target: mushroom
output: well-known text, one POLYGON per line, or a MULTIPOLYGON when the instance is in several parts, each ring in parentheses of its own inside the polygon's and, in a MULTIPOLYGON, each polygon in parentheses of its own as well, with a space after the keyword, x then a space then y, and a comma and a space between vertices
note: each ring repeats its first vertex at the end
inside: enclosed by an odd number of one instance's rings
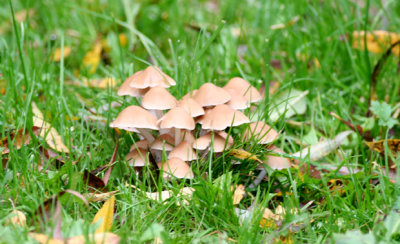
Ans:
POLYGON ((236 110, 243 110, 251 106, 249 101, 241 94, 236 91, 237 90, 231 89, 225 89, 228 91, 232 98, 232 99, 226 104, 236 110))
POLYGON ((142 167, 148 164, 149 160, 149 157, 146 150, 144 149, 138 148, 140 149, 135 149, 129 152, 126 156, 126 160, 128 160, 130 165, 136 167, 142 167))
POLYGON ((188 164, 182 160, 178 158, 171 158, 167 160, 169 161, 163 162, 158 162, 157 165, 160 170, 163 170, 163 177, 166 178, 170 177, 172 175, 176 177, 177 178, 182 178, 191 179, 193 178, 193 174, 188 164))
POLYGON ((135 149, 147 149, 149 146, 149 144, 147 140, 139 140, 141 141, 133 142, 135 143, 131 146, 130 151, 131 151, 135 149))
POLYGON ((234 77, 222 88, 227 90, 229 89, 233 89, 237 91, 237 92, 245 97, 248 102, 252 103, 259 102, 262 98, 262 97, 258 90, 245 80, 239 77, 234 77))
POLYGON ((190 91, 181 98, 181 100, 184 100, 188 98, 193 98, 193 97, 197 92, 199 90, 195 89, 191 91, 190 91))
MULTIPOLYGON (((212 142, 212 146, 213 152, 223 152, 225 149, 230 147, 233 143, 233 139, 229 138, 226 140, 227 137, 224 137, 219 134, 219 132, 214 135, 214 141, 212 141, 212 133, 210 132, 195 140, 193 147, 195 149, 201 150, 201 151, 205 150, 211 146, 211 142, 212 142)), ((228 136, 228 134, 225 135, 228 136)))
POLYGON ((142 135, 144 136, 149 143, 153 142, 154 138, 148 130, 157 130, 159 129, 157 125, 157 119, 150 113, 144 109, 138 106, 132 105, 124 109, 120 113, 117 117, 110 125, 110 127, 134 131, 138 131, 142 135))
POLYGON ((252 123, 251 123, 247 129, 245 130, 243 138, 246 140, 254 139, 257 143, 258 144, 267 144, 271 143, 276 140, 279 136, 279 133, 274 130, 273 128, 261 121, 257 121, 252 123))
POLYGON ((194 118, 205 114, 205 112, 204 110, 194 99, 190 98, 185 98, 187 99, 181 99, 178 104, 178 107, 182 107, 183 108, 194 118))
POLYGON ((154 111, 157 118, 158 119, 163 116, 162 110, 167 110, 176 107, 178 102, 175 97, 172 96, 165 88, 158 86, 156 87, 152 87, 143 97, 141 103, 142 107, 143 107, 151 111, 154 111))
MULTIPOLYGON (((292 164, 291 163, 287 158, 280 156, 268 155, 267 158, 266 164, 273 169, 279 170, 287 168, 290 168, 292 164)), ((277 153, 284 154, 285 152, 279 148, 275 147, 273 147, 272 146, 271 151, 277 153)))
POLYGON ((191 115, 184 109, 180 107, 175 107, 166 113, 159 121, 159 125, 161 129, 165 129, 174 128, 175 130, 175 145, 178 145, 180 143, 181 137, 180 138, 181 129, 189 130, 193 130, 195 127, 195 123, 191 115))
POLYGON ((201 121, 202 129, 209 130, 223 130, 231 126, 237 126, 243 124, 251 122, 242 112, 235 110, 225 104, 220 104, 222 105, 218 105, 209 112, 205 114, 201 121))
POLYGON ((153 153, 156 162, 161 160, 162 158, 162 152, 167 152, 171 151, 174 147, 174 139, 171 135, 167 134, 162 134, 164 135, 160 135, 157 139, 155 139, 150 148, 153 153))
POLYGON ((186 142, 187 141, 183 141, 177 146, 169 153, 168 158, 180 158, 181 160, 188 161, 192 161, 197 159, 197 155, 195 151, 193 149, 190 143, 186 142))
POLYGON ((130 87, 130 85, 132 78, 138 75, 138 74, 143 71, 138 71, 130 77, 125 80, 120 87, 117 93, 120 96, 124 96, 126 95, 138 98, 143 96, 148 90, 148 88, 141 89, 130 87))
POLYGON ((176 85, 176 82, 170 77, 164 73, 157 67, 153 66, 149 66, 144 70, 137 75, 131 78, 130 86, 134 88, 144 89, 144 88, 160 86, 166 88, 176 85))
POLYGON ((211 83, 204 83, 195 94, 193 97, 194 100, 203 107, 207 107, 214 106, 228 102, 231 98, 231 95, 225 90, 211 83))

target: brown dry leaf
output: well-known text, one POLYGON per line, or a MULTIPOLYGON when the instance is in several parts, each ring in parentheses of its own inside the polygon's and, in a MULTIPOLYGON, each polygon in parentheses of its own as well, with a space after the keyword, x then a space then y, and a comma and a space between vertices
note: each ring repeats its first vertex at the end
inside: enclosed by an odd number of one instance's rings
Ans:
POLYGON ((239 204, 244 197, 245 195, 245 189, 244 185, 241 184, 237 186, 234 192, 233 197, 233 204, 235 205, 239 204))
POLYGON ((34 126, 41 128, 40 132, 40 136, 45 139, 48 145, 53 149, 57 151, 62 152, 69 153, 69 149, 67 148, 63 142, 61 137, 58 133, 50 124, 45 121, 44 122, 44 117, 42 113, 34 102, 32 102, 33 122, 34 126))
MULTIPOLYGON (((28 131, 26 129, 24 134, 22 129, 21 129, 16 132, 12 132, 9 136, 11 141, 14 141, 13 147, 15 147, 15 149, 19 149, 24 145, 26 145, 30 143, 31 138, 28 131)), ((4 137, 0 142, 0 147, 4 147, 4 150, 2 151, 2 155, 7 154, 10 152, 10 147, 8 144, 8 137, 4 137)), ((32 130, 33 134, 37 136, 40 132, 40 127, 34 126, 33 126, 32 130)))
POLYGON ((100 220, 100 226, 96 229, 95 233, 101 233, 106 232, 110 230, 112 226, 114 210, 115 200, 115 196, 113 195, 105 202, 103 206, 96 214, 92 222, 94 224, 98 223, 100 220))
POLYGON ((113 88, 114 87, 118 84, 117 83, 116 79, 111 77, 106 77, 108 78, 94 79, 90 79, 84 78, 83 81, 82 81, 85 86, 89 87, 93 87, 103 89, 105 89, 109 87, 113 88))
MULTIPOLYGON (((353 39, 352 47, 359 50, 365 50, 365 37, 366 39, 366 45, 369 52, 381 54, 385 52, 391 45, 400 40, 400 34, 395 33, 382 30, 377 30, 370 32, 366 33, 363 31, 355 31, 352 33, 353 39)), ((400 56, 400 47, 396 47, 391 50, 394 55, 400 56)))
POLYGON ((5 224, 6 223, 7 225, 22 226, 26 226, 26 217, 24 213, 18 210, 14 209, 6 218, 5 224))
POLYGON ((89 69, 89 73, 92 74, 96 71, 101 59, 101 53, 103 49, 102 43, 101 40, 97 40, 94 45, 92 49, 86 53, 85 57, 84 57, 82 62, 84 66, 85 67, 89 69))
POLYGON ((384 153, 385 149, 385 141, 387 141, 387 145, 390 150, 394 153, 396 153, 400 152, 400 139, 386 139, 388 140, 373 141, 364 143, 372 150, 374 150, 380 153, 384 153))
POLYGON ((87 170, 84 170, 83 175, 83 180, 85 184, 87 183, 90 187, 96 190, 102 191, 105 187, 106 185, 104 182, 104 181, 94 174, 93 174, 87 170))
POLYGON ((229 154, 230 155, 237 158, 242 159, 248 159, 260 162, 261 163, 263 162, 255 155, 242 149, 234 149, 230 151, 229 154))
MULTIPOLYGON (((61 52, 61 48, 57 48, 54 52, 52 56, 52 60, 56 62, 59 62, 61 59, 62 54, 61 52)), ((64 46, 63 53, 63 55, 64 59, 68 57, 71 53, 72 49, 70 46, 64 46)))

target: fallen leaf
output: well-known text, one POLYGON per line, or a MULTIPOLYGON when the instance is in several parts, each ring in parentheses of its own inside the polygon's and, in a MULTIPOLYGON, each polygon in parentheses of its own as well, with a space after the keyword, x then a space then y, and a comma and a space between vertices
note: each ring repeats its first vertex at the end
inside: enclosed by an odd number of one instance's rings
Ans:
POLYGON ((83 179, 84 183, 94 189, 91 190, 97 190, 102 191, 105 187, 106 185, 103 180, 98 177, 94 174, 93 174, 87 170, 84 170, 83 175, 83 179))
POLYGON ((24 213, 18 210, 14 209, 6 218, 5 223, 9 225, 20 226, 24 227, 25 225, 26 227, 26 217, 24 213))
MULTIPOLYGON (((31 138, 28 131, 26 130, 21 129, 16 132, 14 132, 10 133, 9 138, 10 136, 10 141, 14 143, 13 144, 12 146, 16 149, 20 149, 23 145, 26 145, 30 143, 31 138)), ((10 152, 10 147, 8 143, 8 137, 4 137, 0 142, 0 147, 4 147, 3 152, 2 150, 2 155, 7 154, 10 152)), ((39 135, 40 131, 40 127, 34 126, 33 125, 32 131, 35 136, 39 135)))
POLYGON ((109 198, 113 195, 119 191, 117 190, 113 191, 104 193, 86 193, 84 196, 91 202, 103 201, 109 198))
MULTIPOLYGON (((42 244, 83 244, 87 243, 85 236, 81 235, 63 239, 57 239, 51 238, 45 234, 30 232, 28 235, 37 241, 42 244)), ((88 235, 88 239, 91 243, 100 244, 118 244, 120 241, 120 237, 113 233, 107 232, 103 232, 101 233, 90 234, 88 235)))
POLYGON ((237 158, 242 159, 248 159, 256 161, 260 163, 262 163, 262 161, 255 155, 242 149, 233 149, 229 152, 229 156, 230 155, 237 158))
POLYGON ((333 151, 338 147, 346 140, 347 136, 355 132, 351 131, 345 131, 340 133, 333 139, 328 139, 306 148, 298 152, 293 154, 292 156, 297 157, 304 158, 308 156, 312 162, 320 159, 322 158, 333 151))
POLYGON ((108 78, 94 79, 90 79, 84 78, 82 82, 83 82, 84 85, 88 87, 92 87, 96 88, 105 89, 109 87, 113 88, 114 87, 118 84, 117 83, 116 79, 111 77, 106 77, 108 78))
MULTIPOLYGON (((193 188, 189 187, 183 187, 183 188, 179 190, 178 194, 175 194, 175 192, 171 190, 162 191, 161 193, 157 192, 144 192, 145 195, 149 198, 153 200, 162 202, 168 199, 173 196, 189 197, 190 198, 192 197, 194 190, 193 188)), ((188 204, 188 203, 185 199, 183 202, 184 204, 188 204)))
POLYGON ((94 45, 92 49, 86 53, 85 57, 84 57, 82 62, 84 66, 85 67, 89 69, 89 73, 92 74, 96 71, 101 59, 101 53, 103 49, 101 40, 97 40, 94 45))
POLYGON ((34 239, 41 244, 64 244, 65 242, 63 240, 50 238, 49 236, 41 233, 36 233, 30 232, 28 235, 32 238, 34 239))
POLYGON ((400 139, 386 139, 388 140, 372 141, 370 142, 366 141, 365 144, 372 150, 374 150, 380 153, 384 153, 385 149, 385 142, 387 142, 388 149, 392 151, 393 153, 397 153, 400 152, 400 139))
MULTIPOLYGON (((52 56, 52 60, 56 62, 59 62, 61 59, 61 48, 57 48, 54 52, 52 56)), ((72 49, 70 46, 64 46, 63 53, 63 55, 64 59, 68 57, 71 53, 72 49)))
MULTIPOLYGON (((381 54, 385 52, 391 45, 400 40, 400 34, 395 33, 382 30, 377 30, 370 32, 366 33, 363 31, 355 31, 352 33, 353 39, 352 47, 359 50, 364 50, 366 45, 368 52, 381 54), (366 43, 364 42, 366 38, 366 43)), ((396 47, 392 49, 392 54, 399 56, 400 54, 400 47, 396 47)))
POLYGON ((55 150, 61 152, 69 153, 69 149, 67 148, 63 142, 61 137, 58 133, 48 122, 44 121, 44 117, 42 113, 34 102, 32 102, 33 124, 35 126, 41 128, 40 132, 40 136, 45 139, 45 140, 50 147, 55 150))
POLYGON ((269 117, 272 121, 276 121, 284 114, 284 118, 289 118, 297 114, 304 114, 306 110, 307 106, 305 97, 309 92, 308 90, 303 92, 293 89, 291 91, 287 91, 280 94, 273 102, 272 111, 269 117))
POLYGON ((241 184, 237 186, 234 192, 233 197, 233 204, 235 205, 239 204, 245 195, 245 189, 244 185, 241 184))
POLYGON ((105 202, 103 206, 96 214, 92 222, 94 224, 100 223, 99 227, 96 229, 95 233, 101 233, 106 232, 110 230, 112 226, 114 210, 115 200, 115 196, 113 195, 105 202))

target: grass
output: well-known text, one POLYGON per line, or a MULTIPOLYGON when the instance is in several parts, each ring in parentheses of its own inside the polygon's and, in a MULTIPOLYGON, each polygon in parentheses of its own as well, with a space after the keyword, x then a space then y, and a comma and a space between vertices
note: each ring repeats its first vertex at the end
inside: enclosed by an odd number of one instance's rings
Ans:
MULTIPOLYGON (((1 243, 34 242, 26 235, 30 231, 50 233, 49 224, 39 224, 35 211, 45 200, 65 189, 72 189, 82 193, 88 192, 87 183, 82 180, 81 174, 85 169, 92 170, 109 162, 116 142, 120 140, 117 161, 106 189, 119 191, 116 195, 116 217, 111 231, 122 237, 123 243, 139 243, 152 240, 158 234, 165 243, 214 243, 225 242, 252 243, 271 242, 275 237, 283 241, 323 243, 334 242, 333 235, 356 229, 365 233, 372 230, 378 239, 384 238, 385 232, 377 231, 399 196, 398 184, 390 182, 383 174, 371 175, 372 162, 385 166, 385 159, 366 147, 361 137, 355 134, 337 151, 316 162, 305 159, 299 163, 320 166, 322 162, 337 166, 356 166, 362 168, 359 173, 344 176, 334 171, 326 172, 320 181, 307 175, 299 176, 296 169, 269 172, 267 181, 263 181, 257 189, 248 189, 247 197, 237 206, 233 206, 231 185, 238 183, 249 186, 256 166, 250 159, 237 166, 231 164, 235 159, 227 154, 212 159, 213 174, 203 179, 202 175, 208 171, 208 163, 194 165, 193 169, 197 177, 191 182, 176 181, 162 182, 151 172, 144 172, 145 177, 137 177, 124 159, 134 138, 132 134, 122 133, 118 140, 115 132, 107 126, 123 108, 135 101, 116 96, 115 88, 100 89, 71 85, 71 80, 78 82, 77 74, 91 78, 114 77, 120 81, 151 63, 156 64, 177 81, 177 85, 169 90, 178 98, 207 81, 223 86, 233 76, 242 76, 258 88, 264 83, 268 92, 269 80, 281 83, 278 92, 266 97, 259 109, 260 117, 276 129, 285 131, 275 145, 290 154, 302 149, 297 141, 332 138, 348 128, 329 114, 332 110, 343 118, 361 124, 368 109, 369 83, 370 75, 379 55, 353 49, 342 37, 356 30, 398 30, 400 26, 400 4, 395 1, 368 0, 370 11, 349 0, 314 1, 310 0, 284 1, 182 1, 176 0, 135 2, 126 0, 116 1, 12 1, 16 13, 24 9, 33 9, 35 13, 23 22, 13 22, 9 4, 3 4, 0 10, 0 29, 3 33, 0 37, 0 84, 5 91, 0 100, 0 137, 9 137, 11 132, 32 126, 31 102, 35 102, 49 122, 56 128, 71 151, 66 166, 56 169, 52 160, 43 162, 46 173, 36 168, 41 159, 40 147, 47 144, 42 138, 34 137, 31 143, 18 150, 11 148, 7 167, 0 170, 0 229, 1 243), (306 97, 307 112, 288 119, 282 117, 274 122, 269 118, 280 93, 293 89, 310 92, 306 97), (151 201, 140 192, 127 187, 126 183, 133 184, 146 191, 171 189, 177 192, 184 186, 192 186, 197 190, 188 205, 176 205, 183 200, 178 195, 165 202, 151 201), (106 39, 110 48, 93 75, 82 64, 83 58, 99 39, 106 39), (280 204, 288 211, 281 227, 259 227, 262 206, 274 209, 280 204), (9 199, 27 215, 28 227, 12 227, 3 221, 13 208, 9 199), (235 213, 235 207, 246 209, 254 203, 255 217, 241 222, 235 213), (71 46, 72 54, 60 62, 51 61, 51 55, 56 49, 71 46), (86 107, 93 108, 107 120, 107 124, 86 119, 90 114, 86 107), (341 180, 344 194, 340 194, 328 186, 329 180, 341 180), (290 209, 300 208, 310 201, 315 201, 308 209, 297 214, 290 213, 290 209), (282 29, 270 29, 272 25, 288 23, 297 16, 298 21, 282 29), (117 37, 122 33, 128 37, 127 45, 121 45, 117 37), (114 100, 122 103, 122 107, 107 109, 114 100), (226 176, 219 186, 213 182, 220 176, 226 176), (279 61, 282 67, 278 69, 269 64, 279 61), (275 194, 277 188, 284 192, 283 197, 275 194), (320 66, 316 66, 314 60, 318 60, 320 66)), ((96 202, 87 207, 74 197, 64 197, 62 201, 63 213, 63 231, 65 236, 89 233, 91 220, 103 203, 96 202)), ((393 107, 399 104, 396 59, 391 56, 380 77, 377 92, 379 100, 385 100, 393 107)), ((388 131, 374 123, 372 134, 375 139, 398 138, 397 130, 388 131)), ((263 159, 267 152, 264 148, 238 142, 236 146, 241 146, 263 159)), ((233 135, 243 133, 241 128, 232 130, 233 135)))

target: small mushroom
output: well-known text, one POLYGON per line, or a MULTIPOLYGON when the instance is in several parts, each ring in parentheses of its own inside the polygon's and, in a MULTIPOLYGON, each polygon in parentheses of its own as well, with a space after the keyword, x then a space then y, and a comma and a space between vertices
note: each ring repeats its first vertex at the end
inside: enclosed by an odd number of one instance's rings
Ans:
POLYGON ((182 178, 191 179, 193 178, 193 174, 188 164, 182 160, 178 158, 171 158, 167 160, 169 161, 163 162, 158 162, 157 165, 160 170, 163 170, 163 177, 168 179, 171 175, 177 178, 182 178))
POLYGON ((231 95, 225 90, 211 83, 204 83, 195 94, 193 97, 194 100, 203 107, 207 107, 214 106, 228 102, 231 98, 231 95))
POLYGON ((232 126, 236 126, 250 122, 250 120, 241 112, 233 109, 227 105, 223 104, 218 105, 209 112, 205 114, 201 122, 202 126, 202 129, 209 130, 220 130, 220 131, 232 126))
POLYGON ((236 91, 237 90, 231 89, 225 89, 228 91, 232 98, 227 104, 229 106, 237 110, 243 110, 251 106, 250 102, 241 94, 236 91))
POLYGON ((149 145, 148 141, 146 140, 141 140, 133 143, 130 149, 130 151, 131 151, 135 149, 146 149, 144 150, 148 149, 149 145))
POLYGON ((170 152, 174 147, 174 138, 168 134, 164 134, 155 139, 150 148, 153 153, 156 162, 161 160, 162 158, 162 152, 170 152))
POLYGON ((185 161, 192 161, 197 159, 198 158, 196 153, 190 143, 183 141, 177 146, 169 153, 168 158, 179 158, 185 161))
POLYGON ((184 100, 188 98, 193 98, 193 97, 197 92, 199 90, 195 89, 191 91, 184 95, 181 99, 182 100, 184 100))
POLYGON ((205 114, 205 113, 204 109, 193 99, 191 98, 187 98, 185 99, 181 99, 178 104, 178 107, 182 107, 183 108, 194 118, 205 114))
POLYGON ((258 90, 245 80, 239 77, 233 77, 223 88, 227 90, 230 89, 236 90, 239 94, 243 95, 246 99, 248 101, 251 103, 259 102, 262 98, 262 97, 258 90))
POLYGON ((178 145, 180 142, 180 134, 182 129, 187 130, 193 130, 195 127, 195 123, 191 115, 184 109, 180 107, 175 107, 166 113, 159 121, 159 125, 161 129, 165 129, 174 128, 175 130, 175 145, 178 145))
POLYGON ((178 101, 164 88, 159 86, 155 87, 152 87, 143 97, 141 103, 142 107, 151 111, 154 111, 155 114, 158 120, 163 115, 162 110, 166 110, 171 109, 177 106, 178 101))
POLYGON ((146 150, 144 149, 138 148, 140 149, 135 149, 129 152, 126 156, 126 158, 131 166, 138 167, 142 167, 148 164, 149 160, 149 157, 146 150))
POLYGON ((233 145, 233 140, 230 140, 231 138, 228 139, 228 141, 222 136, 218 133, 214 134, 214 141, 212 142, 212 133, 210 132, 195 140, 193 147, 195 149, 202 150, 200 151, 205 150, 210 147, 212 143, 213 147, 212 148, 214 152, 222 152, 227 148, 228 148, 233 145))
POLYGON ((149 143, 153 142, 154 138, 148 130, 157 130, 159 129, 157 125, 157 119, 150 113, 144 109, 138 106, 132 105, 119 112, 121 113, 117 117, 109 126, 113 128, 126 129, 133 131, 137 130, 140 134, 144 136, 149 143))
POLYGON ((176 82, 170 77, 164 73, 157 67, 153 66, 149 66, 144 70, 137 75, 133 77, 132 78, 130 84, 131 87, 141 89, 152 87, 160 86, 166 88, 176 85, 176 82))
POLYGON ((143 97, 144 95, 148 90, 148 88, 142 89, 141 89, 130 87, 131 78, 136 76, 143 71, 138 71, 130 77, 125 80, 120 87, 117 93, 120 96, 130 96, 138 98, 143 97))
POLYGON ((280 134, 273 129, 273 128, 261 121, 258 121, 251 123, 247 129, 245 130, 243 138, 246 140, 254 139, 257 143, 258 144, 269 144, 278 139, 279 135, 280 134))
MULTIPOLYGON (((281 156, 277 156, 269 155, 268 154, 266 164, 273 169, 279 170, 287 168, 290 168, 292 164, 291 163, 287 158, 281 156)), ((285 152, 279 148, 275 147, 272 147, 272 152, 281 153, 279 154, 284 154, 285 152)))

